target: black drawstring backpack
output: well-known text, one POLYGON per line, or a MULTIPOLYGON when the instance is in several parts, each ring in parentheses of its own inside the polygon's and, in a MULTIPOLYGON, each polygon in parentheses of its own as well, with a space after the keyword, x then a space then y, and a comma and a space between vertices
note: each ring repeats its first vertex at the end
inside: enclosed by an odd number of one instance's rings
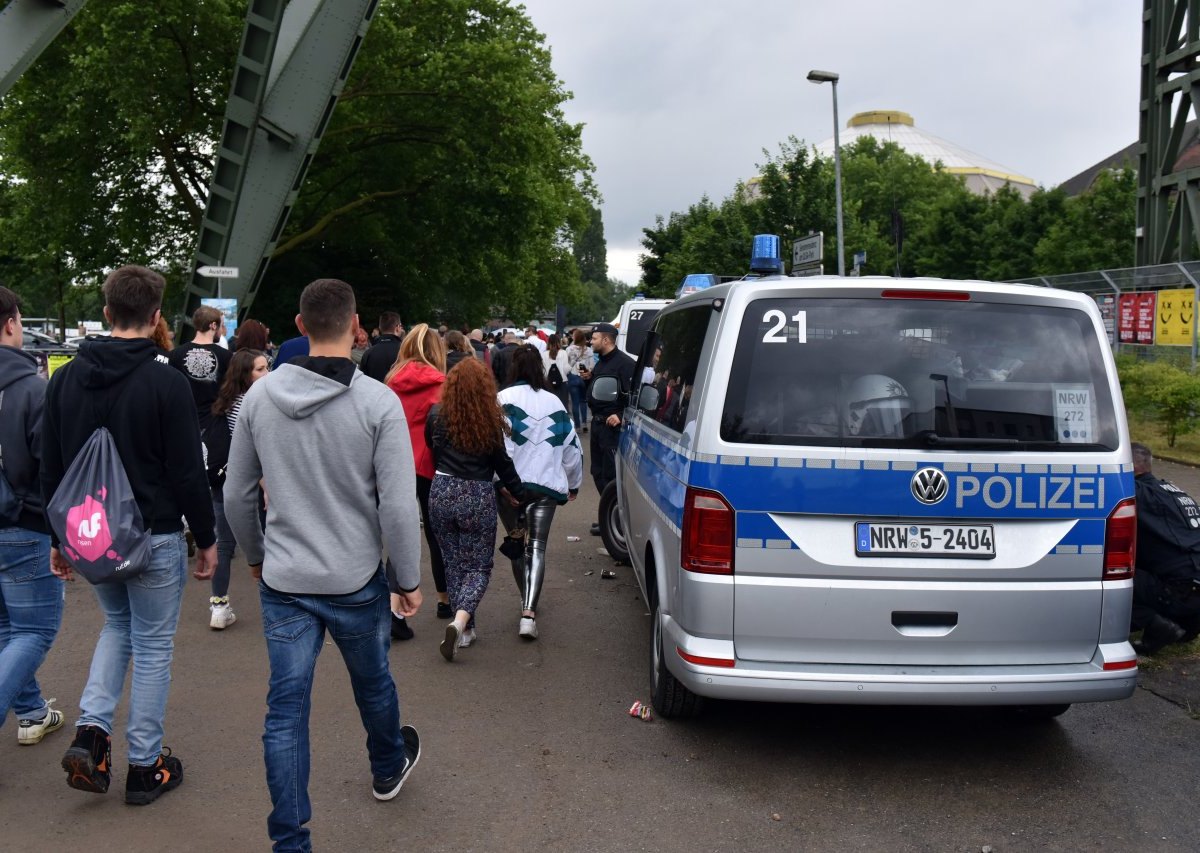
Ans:
MULTIPOLYGON (((95 429, 69 466, 50 501, 46 511, 51 525, 60 542, 60 550, 78 572, 92 584, 122 582, 138 575, 149 566, 151 554, 151 535, 147 530, 113 438, 106 426, 102 425, 95 429)), ((124 391, 124 386, 109 406, 109 412, 124 391)), ((125 387, 131 384, 132 374, 125 381, 125 387)))

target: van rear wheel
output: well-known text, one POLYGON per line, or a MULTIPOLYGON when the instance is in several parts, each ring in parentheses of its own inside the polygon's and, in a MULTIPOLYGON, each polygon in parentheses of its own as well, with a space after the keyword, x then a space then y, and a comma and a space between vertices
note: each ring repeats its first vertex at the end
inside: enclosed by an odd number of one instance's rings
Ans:
POLYGON ((703 699, 690 691, 673 676, 667 667, 665 661, 661 613, 655 592, 650 592, 653 597, 652 612, 652 636, 650 660, 651 668, 651 699, 654 710, 663 718, 684 718, 695 717, 702 709, 703 699))
POLYGON ((619 511, 616 482, 612 481, 605 489, 601 496, 599 511, 599 524, 602 541, 609 555, 619 563, 630 564, 629 550, 619 511))

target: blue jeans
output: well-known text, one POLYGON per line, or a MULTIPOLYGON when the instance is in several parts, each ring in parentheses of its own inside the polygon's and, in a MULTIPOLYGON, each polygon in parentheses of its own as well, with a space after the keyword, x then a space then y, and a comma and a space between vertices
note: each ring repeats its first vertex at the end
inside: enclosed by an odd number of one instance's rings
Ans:
POLYGON ((217 551, 217 566, 211 582, 212 597, 225 597, 228 593, 230 581, 231 565, 236 546, 235 539, 226 519, 224 509, 223 494, 219 491, 212 491, 212 502, 215 519, 215 528, 217 551))
POLYGON ((568 389, 570 394, 571 406, 575 426, 577 430, 584 425, 588 418, 588 409, 586 399, 586 386, 581 377, 573 373, 568 376, 568 389))
POLYGON ((267 780, 273 807, 266 823, 276 851, 311 851, 310 833, 304 826, 311 818, 311 803, 307 792, 310 768, 309 718, 314 670, 328 630, 347 667, 354 696, 367 737, 367 749, 373 776, 389 777, 401 771, 405 760, 405 745, 400 730, 400 707, 388 662, 389 634, 389 592, 382 567, 360 591, 342 595, 285 594, 259 584, 264 629, 270 665, 270 676, 263 741, 267 780))
POLYGON ((63 583, 49 571, 49 535, 18 527, 0 528, 0 725, 5 721, 10 707, 19 719, 44 719, 48 707, 42 696, 35 674, 49 650, 60 626, 64 594, 63 583))
POLYGON ((175 636, 185 582, 187 551, 183 533, 153 535, 150 566, 138 576, 119 583, 96 584, 93 588, 105 618, 81 700, 81 715, 76 726, 95 725, 111 734, 116 707, 121 696, 131 657, 134 663, 127 726, 129 764, 152 765, 162 750, 163 728, 169 689, 175 636))

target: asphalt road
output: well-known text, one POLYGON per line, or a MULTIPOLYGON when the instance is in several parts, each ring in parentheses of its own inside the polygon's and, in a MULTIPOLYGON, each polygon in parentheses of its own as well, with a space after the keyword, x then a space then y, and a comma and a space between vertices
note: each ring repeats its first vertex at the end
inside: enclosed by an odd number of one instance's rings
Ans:
MULTIPOLYGON (((422 734, 422 760, 396 801, 373 801, 362 731, 339 656, 330 646, 319 665, 312 707, 314 845, 323 851, 442 850, 672 851, 810 849, 1194 851, 1200 848, 1195 791, 1200 772, 1200 724, 1177 697, 1140 688, 1128 702, 1078 706, 1048 724, 1020 725, 997 713, 979 709, 870 708, 712 703, 696 722, 638 721, 625 713, 634 699, 647 699, 648 614, 628 567, 604 581, 599 571, 612 565, 586 531, 598 504, 589 483, 580 500, 559 511, 549 547, 551 568, 539 611, 539 641, 518 639, 519 600, 506 563, 498 569, 478 616, 480 641, 448 665, 436 651, 444 623, 434 618, 430 581, 426 606, 414 621, 417 637, 390 652, 405 719, 422 734)), ((63 629, 39 675, 44 689, 68 715, 68 726, 36 746, 18 747, 12 721, 0 735, 0 848, 11 850, 266 850, 265 818, 269 804, 260 752, 267 665, 254 586, 239 561, 231 597, 240 621, 223 633, 207 629, 207 584, 190 582, 178 636, 166 742, 185 763, 184 785, 144 809, 123 805, 125 739, 114 737, 114 789, 104 797, 68 789, 58 763, 69 739, 101 617, 85 581, 69 585, 63 629)), ((1162 464, 1158 472, 1200 495, 1198 472, 1162 464)), ((1184 692, 1195 689, 1195 674, 1184 671, 1184 692)))

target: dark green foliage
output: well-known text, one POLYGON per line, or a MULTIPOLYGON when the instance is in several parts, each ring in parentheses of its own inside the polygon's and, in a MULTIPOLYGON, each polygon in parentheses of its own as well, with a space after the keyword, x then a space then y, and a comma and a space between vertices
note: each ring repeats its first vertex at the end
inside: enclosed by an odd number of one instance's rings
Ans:
MULTIPOLYGON (((496 311, 522 317, 576 293, 580 281, 571 245, 589 222, 592 165, 582 150, 580 126, 566 122, 561 106, 569 97, 551 68, 549 51, 521 7, 498 0, 390 0, 379 8, 251 313, 275 327, 276 340, 289 336, 298 292, 312 277, 339 276, 355 285, 364 319, 390 307, 400 310, 407 323, 429 318, 476 325, 496 311)), ((243 31, 246 0, 163 0, 147 15, 146 4, 127 0, 92 0, 0 104, 0 277, 20 281, 23 294, 57 303, 46 282, 97 283, 112 266, 127 262, 150 263, 170 273, 167 314, 177 311, 208 184, 213 141, 219 131, 233 58, 243 31)))
POLYGON ((1179 434, 1193 432, 1200 423, 1200 377, 1192 369, 1161 361, 1154 361, 1125 356, 1118 359, 1118 373, 1127 410, 1134 415, 1155 421, 1162 427, 1169 447, 1173 447, 1179 434))
MULTIPOLYGON (((867 252, 863 275, 929 276, 956 279, 1005 280, 1132 265, 1136 175, 1128 169, 1102 174, 1088 193, 1069 199, 1059 190, 1036 190, 1028 200, 1009 186, 985 197, 972 194, 958 177, 905 152, 895 144, 864 136, 842 150, 846 269, 850 271, 854 252, 867 252)), ((825 232, 825 273, 837 272, 836 214, 833 160, 821 157, 802 142, 790 137, 760 168, 760 177, 716 206, 706 196, 683 212, 656 217, 655 227, 643 229, 643 285, 655 295, 672 295, 685 274, 696 272, 739 275, 746 271, 751 234, 772 233, 782 236, 786 262, 793 241, 810 233, 825 232)))

